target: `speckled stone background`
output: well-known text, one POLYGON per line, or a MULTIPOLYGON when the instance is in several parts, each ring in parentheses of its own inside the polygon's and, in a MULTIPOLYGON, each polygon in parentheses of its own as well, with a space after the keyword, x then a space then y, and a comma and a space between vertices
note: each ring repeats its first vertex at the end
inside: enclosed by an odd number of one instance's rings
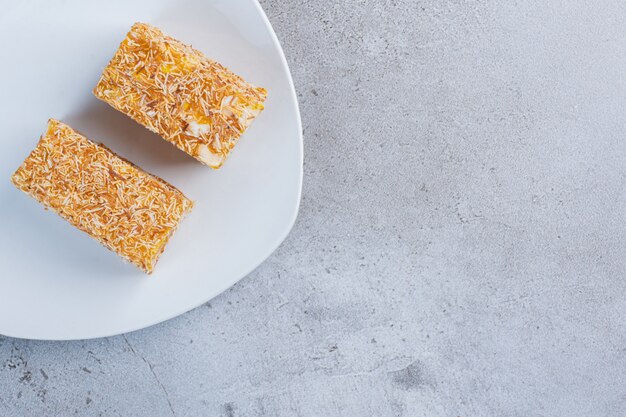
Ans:
POLYGON ((186 315, 142 331, 94 341, 58 343, 0 339, 0 416, 463 416, 625 416, 626 408, 626 3, 621 0, 604 1, 578 0, 480 1, 464 0, 312 1, 266 0, 261 1, 286 51, 300 100, 305 136, 305 176, 301 213, 291 235, 271 258, 231 290, 186 315))

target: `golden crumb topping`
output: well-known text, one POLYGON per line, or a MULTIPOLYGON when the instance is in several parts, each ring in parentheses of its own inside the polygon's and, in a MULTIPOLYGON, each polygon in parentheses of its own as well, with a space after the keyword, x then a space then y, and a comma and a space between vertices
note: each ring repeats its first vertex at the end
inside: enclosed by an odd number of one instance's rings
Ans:
POLYGON ((92 142, 66 125, 56 120, 50 120, 46 131, 33 151, 13 175, 12 180, 17 187, 39 201, 78 228, 86 232, 105 246, 149 273, 152 271, 170 236, 186 213, 191 209, 193 203, 178 190, 163 180, 147 173, 121 158, 102 145, 92 142))
POLYGON ((163 34, 159 29, 146 24, 135 23, 103 73, 93 92, 96 96, 204 163, 214 168, 219 168, 241 135, 264 107, 263 103, 267 95, 266 89, 251 85, 223 66, 209 59, 193 48, 163 34))

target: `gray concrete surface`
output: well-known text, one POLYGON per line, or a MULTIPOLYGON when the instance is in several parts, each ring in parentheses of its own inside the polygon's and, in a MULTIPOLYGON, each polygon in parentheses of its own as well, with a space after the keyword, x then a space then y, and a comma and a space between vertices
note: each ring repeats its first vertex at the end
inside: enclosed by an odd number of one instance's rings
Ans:
POLYGON ((225 294, 186 315, 142 331, 100 340, 69 343, 35 342, 0 338, 0 416, 463 416, 626 416, 626 76, 626 5, 623 1, 559 0, 500 1, 422 0, 296 2, 263 0, 263 4, 283 44, 299 94, 305 132, 305 180, 301 213, 292 234, 269 260, 225 294))

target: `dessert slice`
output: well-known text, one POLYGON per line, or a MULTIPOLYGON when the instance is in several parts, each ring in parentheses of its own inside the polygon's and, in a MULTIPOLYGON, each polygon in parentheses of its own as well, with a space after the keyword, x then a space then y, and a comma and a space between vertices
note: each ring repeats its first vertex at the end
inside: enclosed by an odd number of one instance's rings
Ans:
POLYGON ((158 28, 137 22, 132 27, 102 75, 94 91, 95 96, 107 103, 210 167, 219 169, 240 137, 264 107, 267 91, 263 88, 253 86, 223 66, 209 59, 191 47, 165 35, 158 28))
POLYGON ((61 122, 50 119, 46 131, 35 148, 13 175, 11 179, 16 186, 62 217, 74 226, 90 235, 106 247, 139 267, 147 273, 151 273, 168 240, 186 214, 191 210, 193 203, 177 189, 163 180, 145 172, 117 155, 102 145, 94 143, 61 122))

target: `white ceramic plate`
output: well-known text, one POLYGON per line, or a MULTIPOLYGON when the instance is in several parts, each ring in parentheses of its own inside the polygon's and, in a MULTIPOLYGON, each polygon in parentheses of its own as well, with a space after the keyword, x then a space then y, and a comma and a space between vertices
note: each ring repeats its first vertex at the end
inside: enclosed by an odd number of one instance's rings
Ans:
POLYGON ((206 302, 251 272, 279 246, 293 225, 299 205, 302 179, 302 145, 301 124, 294 88, 284 56, 270 24, 256 0, 233 0, 49 1, 3 2, 0 18, 0 36, 3 54, 0 76, 2 88, 0 107, 0 219, 3 228, 0 238, 0 334, 29 339, 81 339, 107 336, 135 330, 169 319, 206 302), (151 277, 128 264, 12 186, 10 176, 36 144, 50 117, 58 118, 147 170, 171 182, 197 203, 172 239, 151 277), (253 83, 267 88, 269 94, 265 110, 246 133, 220 171, 212 171, 90 94, 104 68, 134 21, 154 24, 170 35, 192 45, 253 83))

